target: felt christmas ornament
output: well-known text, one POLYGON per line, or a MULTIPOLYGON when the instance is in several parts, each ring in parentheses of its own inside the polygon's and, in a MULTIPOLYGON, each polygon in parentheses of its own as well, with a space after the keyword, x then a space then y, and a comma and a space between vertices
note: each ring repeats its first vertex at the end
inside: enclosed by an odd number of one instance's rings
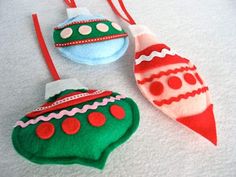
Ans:
POLYGON ((37 35, 41 49, 50 71, 55 81, 46 85, 46 103, 26 115, 17 122, 13 131, 12 138, 13 144, 17 152, 29 160, 36 163, 43 164, 78 164, 95 167, 101 169, 104 167, 107 158, 111 151, 123 143, 134 133, 138 126, 139 122, 139 113, 137 105, 132 99, 120 94, 111 91, 88 89, 84 87, 75 79, 67 79, 61 80, 53 64, 42 35, 38 21, 37 16, 33 14, 33 19, 37 35))
POLYGON ((76 62, 91 65, 104 64, 112 62, 118 60, 124 54, 128 47, 129 41, 126 32, 116 23, 110 21, 100 15, 92 15, 86 8, 78 7, 77 8, 74 0, 65 0, 69 8, 67 9, 68 19, 54 28, 53 38, 55 43, 55 47, 58 48, 62 55, 76 62))
POLYGON ((202 79, 197 71, 195 66, 187 59, 177 54, 166 45, 162 43, 160 43, 155 34, 149 30, 146 26, 141 25, 137 25, 126 9, 122 1, 123 0, 118 0, 120 6, 127 18, 121 15, 115 6, 112 0, 108 0, 111 7, 116 14, 130 24, 129 27, 135 41, 134 75, 135 75, 137 85, 142 93, 152 104, 154 106, 162 111, 167 115, 181 124, 187 127, 201 135, 216 145, 217 143, 217 137, 215 121, 213 111, 213 105, 211 101, 207 85, 202 79))

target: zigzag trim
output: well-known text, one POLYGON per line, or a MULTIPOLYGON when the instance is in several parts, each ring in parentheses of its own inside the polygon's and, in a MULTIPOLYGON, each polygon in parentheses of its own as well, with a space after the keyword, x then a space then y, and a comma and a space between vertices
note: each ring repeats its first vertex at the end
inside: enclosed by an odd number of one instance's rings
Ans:
POLYGON ((165 75, 176 74, 176 73, 190 70, 196 70, 196 66, 191 67, 185 66, 187 67, 182 67, 174 69, 171 69, 166 71, 162 71, 157 74, 153 74, 149 77, 147 78, 142 79, 144 80, 137 80, 137 83, 142 85, 143 84, 147 83, 145 82, 150 82, 156 78, 159 78, 165 75))
POLYGON ((162 52, 154 51, 149 55, 142 55, 137 59, 135 61, 136 65, 137 65, 144 61, 150 61, 155 57, 164 58, 168 53, 168 55, 172 55, 172 56, 176 54, 176 53, 171 50, 169 50, 165 48, 160 51, 162 52))
POLYGON ((93 110, 97 109, 100 106, 104 106, 111 102, 115 102, 116 100, 120 100, 126 98, 126 97, 122 95, 118 95, 115 97, 105 98, 101 101, 103 102, 94 102, 93 104, 89 105, 84 105, 81 109, 79 108, 74 108, 71 110, 70 111, 66 110, 62 110, 58 113, 51 113, 47 116, 40 116, 35 119, 32 119, 26 122, 21 121, 17 121, 14 127, 20 126, 20 127, 24 128, 30 125, 31 124, 35 124, 39 122, 40 121, 49 121, 52 119, 60 119, 64 116, 73 116, 78 113, 83 113, 87 112, 87 111, 92 109, 93 110))
POLYGON ((191 92, 188 92, 184 94, 181 94, 176 97, 172 97, 169 99, 164 99, 160 101, 155 101, 157 100, 152 101, 158 106, 161 106, 165 104, 169 105, 170 104, 173 102, 178 102, 182 99, 186 99, 190 97, 193 97, 198 94, 199 96, 201 93, 205 93, 208 89, 208 87, 202 87, 204 88, 200 88, 191 92))

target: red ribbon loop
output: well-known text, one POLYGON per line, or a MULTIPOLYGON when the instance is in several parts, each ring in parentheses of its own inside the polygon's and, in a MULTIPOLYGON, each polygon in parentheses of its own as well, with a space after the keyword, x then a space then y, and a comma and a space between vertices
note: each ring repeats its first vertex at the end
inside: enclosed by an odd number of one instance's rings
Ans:
POLYGON ((113 3, 112 0, 107 0, 110 6, 116 15, 120 17, 122 19, 132 25, 135 24, 136 24, 136 23, 127 10, 122 0, 118 0, 120 6, 122 10, 126 16, 128 18, 123 17, 117 9, 113 3))
POLYGON ((46 63, 51 74, 54 80, 60 80, 60 78, 54 65, 51 57, 48 50, 42 34, 38 19, 37 14, 32 14, 32 18, 34 23, 35 30, 40 47, 46 63))

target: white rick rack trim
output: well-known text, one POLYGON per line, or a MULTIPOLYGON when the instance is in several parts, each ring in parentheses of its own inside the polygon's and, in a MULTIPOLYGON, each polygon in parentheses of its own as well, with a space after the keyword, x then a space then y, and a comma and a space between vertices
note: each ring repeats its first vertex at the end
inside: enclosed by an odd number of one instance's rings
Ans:
POLYGON ((171 50, 165 49, 165 48, 160 51, 162 52, 154 51, 149 55, 148 56, 146 55, 142 55, 137 59, 135 61, 136 65, 137 65, 144 61, 151 61, 154 57, 158 57, 163 58, 168 54, 168 55, 172 55, 172 56, 176 54, 176 53, 171 50))
POLYGON ((58 113, 51 113, 47 116, 40 116, 34 119, 32 119, 26 122, 21 121, 17 121, 14 127, 20 126, 20 127, 24 128, 32 124, 35 124, 39 122, 40 121, 49 121, 52 119, 60 119, 64 116, 73 116, 78 113, 82 113, 82 114, 88 111, 89 110, 94 110, 98 108, 100 106, 104 106, 111 102, 115 102, 117 100, 125 99, 126 97, 122 95, 116 95, 118 96, 107 98, 105 98, 101 101, 103 102, 94 102, 93 104, 89 105, 85 105, 81 108, 74 108, 71 110, 70 111, 66 110, 62 110, 58 113))

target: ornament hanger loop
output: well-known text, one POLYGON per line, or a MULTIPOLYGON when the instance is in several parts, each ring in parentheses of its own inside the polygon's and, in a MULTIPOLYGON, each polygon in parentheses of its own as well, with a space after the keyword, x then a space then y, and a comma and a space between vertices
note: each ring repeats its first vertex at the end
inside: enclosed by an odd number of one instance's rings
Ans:
POLYGON ((48 50, 42 34, 38 19, 37 14, 32 14, 32 18, 33 20, 36 33, 39 44, 43 55, 46 63, 50 72, 52 76, 55 81, 58 80, 60 80, 60 76, 58 74, 54 64, 48 50))
POLYGON ((114 12, 115 14, 128 23, 132 25, 136 24, 136 23, 127 10, 122 0, 118 0, 120 6, 122 10, 126 16, 128 18, 123 17, 117 9, 113 2, 111 1, 113 0, 107 0, 110 6, 114 12))
POLYGON ((67 5, 69 8, 76 8, 77 6, 75 2, 75 0, 64 0, 64 1, 67 5))

